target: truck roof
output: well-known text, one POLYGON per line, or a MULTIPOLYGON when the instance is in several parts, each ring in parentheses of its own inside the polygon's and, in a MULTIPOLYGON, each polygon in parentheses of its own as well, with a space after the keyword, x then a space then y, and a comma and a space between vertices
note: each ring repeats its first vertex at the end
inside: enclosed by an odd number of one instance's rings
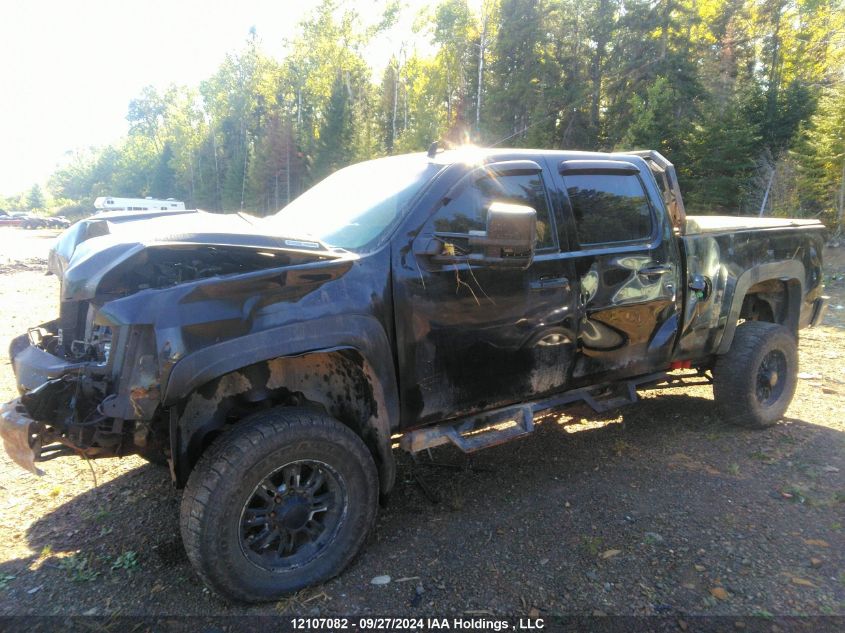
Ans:
POLYGON ((463 162, 477 162, 494 160, 501 158, 519 156, 527 157, 546 156, 558 159, 587 160, 611 160, 623 157, 639 164, 641 158, 633 153, 619 152, 599 152, 575 150, 536 149, 516 148, 487 148, 468 145, 452 149, 439 151, 432 157, 432 161, 441 164, 451 164, 463 162))

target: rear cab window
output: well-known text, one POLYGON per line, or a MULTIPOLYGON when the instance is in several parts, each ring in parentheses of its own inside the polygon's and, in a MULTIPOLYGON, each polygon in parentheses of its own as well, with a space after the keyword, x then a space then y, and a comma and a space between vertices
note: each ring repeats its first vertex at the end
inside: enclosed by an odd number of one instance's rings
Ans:
POLYGON ((563 176, 564 185, 572 208, 578 242, 582 246, 597 246, 644 242, 650 239, 654 230, 654 213, 641 179, 637 174, 593 173, 570 173, 563 176))

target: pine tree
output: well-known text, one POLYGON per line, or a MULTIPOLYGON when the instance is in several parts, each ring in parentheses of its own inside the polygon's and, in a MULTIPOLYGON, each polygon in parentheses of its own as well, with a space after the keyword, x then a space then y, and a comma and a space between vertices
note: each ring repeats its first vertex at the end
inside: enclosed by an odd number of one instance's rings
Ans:
POLYGON ((800 141, 796 152, 799 164, 801 189, 803 193, 804 203, 821 214, 824 221, 840 235, 845 227, 845 85, 838 83, 826 89, 819 101, 817 110, 812 117, 800 141))
POLYGON ((174 156, 171 144, 167 142, 158 158, 156 167, 153 173, 149 193, 150 195, 157 198, 162 198, 175 197, 176 191, 176 173, 171 164, 174 156))
POLYGON ((342 74, 338 73, 333 84, 331 94, 319 135, 313 171, 315 180, 320 180, 337 169, 350 163, 353 155, 352 105, 349 90, 342 74))
POLYGON ((46 200, 43 192, 41 188, 38 184, 34 184, 27 194, 26 201, 26 207, 28 211, 41 210, 46 207, 46 200))

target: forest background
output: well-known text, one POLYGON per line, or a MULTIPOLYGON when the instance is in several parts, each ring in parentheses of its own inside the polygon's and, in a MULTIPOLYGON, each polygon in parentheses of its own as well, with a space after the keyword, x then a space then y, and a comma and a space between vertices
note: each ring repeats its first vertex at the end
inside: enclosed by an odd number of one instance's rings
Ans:
POLYGON ((411 9, 391 1, 377 24, 364 25, 352 1, 324 0, 300 24, 282 59, 266 54, 254 29, 239 50, 230 52, 213 75, 195 85, 148 86, 127 105, 128 135, 111 145, 76 149, 51 176, 45 192, 39 185, 0 201, 0 208, 79 216, 90 213, 95 196, 173 197, 209 211, 272 213, 334 170, 354 162, 385 155, 423 150, 434 140, 488 146, 602 150, 657 149, 675 163, 690 212, 816 217, 841 232, 845 202, 845 2, 841 0, 475 0, 443 0, 415 14, 406 37, 393 38, 393 51, 383 71, 367 65, 367 47, 411 9))

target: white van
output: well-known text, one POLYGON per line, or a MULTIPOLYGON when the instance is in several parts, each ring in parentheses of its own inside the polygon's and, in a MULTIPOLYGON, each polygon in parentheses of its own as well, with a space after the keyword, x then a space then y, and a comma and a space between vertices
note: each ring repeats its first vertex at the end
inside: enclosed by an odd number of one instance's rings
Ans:
POLYGON ((185 210, 185 206, 184 202, 170 198, 163 200, 150 197, 142 198, 125 198, 106 196, 96 198, 94 205, 98 211, 143 211, 176 210, 185 210))

